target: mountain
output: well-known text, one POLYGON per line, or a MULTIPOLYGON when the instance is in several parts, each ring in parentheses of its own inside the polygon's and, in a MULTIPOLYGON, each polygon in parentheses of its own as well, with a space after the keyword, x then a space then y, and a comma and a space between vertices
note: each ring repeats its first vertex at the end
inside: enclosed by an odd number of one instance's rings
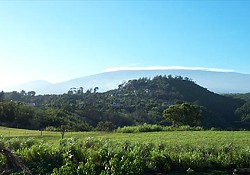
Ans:
POLYGON ((30 81, 32 82, 25 83, 18 85, 10 87, 7 87, 6 90, 4 88, 4 91, 17 91, 20 92, 22 90, 24 90, 28 92, 29 91, 34 91, 38 92, 39 95, 40 93, 43 92, 43 88, 45 93, 47 91, 45 90, 49 87, 53 86, 53 84, 49 82, 42 80, 37 80, 33 81, 30 81))
POLYGON ((68 92, 69 89, 73 87, 80 88, 78 87, 83 87, 85 91, 90 88, 99 87, 99 91, 102 92, 117 88, 119 84, 132 79, 136 79, 144 77, 151 78, 158 75, 167 75, 187 77, 191 79, 199 85, 206 88, 211 91, 218 93, 245 93, 250 92, 250 74, 245 74, 233 72, 223 72, 217 71, 199 70, 171 69, 166 70, 126 70, 107 72, 102 73, 94 75, 82 77, 59 83, 55 84, 45 83, 41 83, 39 80, 38 83, 34 82, 20 86, 16 89, 17 91, 24 90, 33 90, 37 92, 37 94, 60 94, 68 92))

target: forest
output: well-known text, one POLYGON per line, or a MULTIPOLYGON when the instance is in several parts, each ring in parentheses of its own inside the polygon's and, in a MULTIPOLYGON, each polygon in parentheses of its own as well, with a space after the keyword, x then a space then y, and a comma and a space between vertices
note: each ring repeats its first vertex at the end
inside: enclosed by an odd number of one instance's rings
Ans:
POLYGON ((229 130, 250 129, 250 94, 232 94, 220 95, 212 92, 198 85, 193 81, 187 77, 175 76, 167 75, 169 76, 157 76, 151 79, 145 77, 134 80, 130 80, 119 85, 117 89, 112 90, 105 92, 98 92, 98 87, 93 87, 93 89, 84 89, 84 85, 81 87, 73 87, 63 94, 59 95, 36 95, 36 92, 32 91, 27 92, 23 90, 20 92, 15 91, 11 92, 0 92, 0 122, 1 126, 40 130, 61 130, 80 131, 101 130, 110 131, 119 127, 139 125, 146 123, 167 126, 173 125, 176 126, 185 125, 202 127, 206 129, 215 128, 229 130))

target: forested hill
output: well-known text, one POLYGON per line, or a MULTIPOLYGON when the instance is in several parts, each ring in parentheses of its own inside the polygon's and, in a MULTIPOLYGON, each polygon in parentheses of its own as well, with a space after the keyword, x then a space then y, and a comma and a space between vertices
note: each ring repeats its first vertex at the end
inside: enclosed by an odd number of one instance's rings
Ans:
POLYGON ((178 103, 186 102, 190 102, 204 107, 206 112, 208 116, 203 116, 207 119, 205 125, 217 124, 221 125, 228 126, 238 120, 234 113, 236 109, 243 105, 243 100, 235 99, 216 94, 207 90, 207 89, 200 86, 188 78, 184 78, 180 76, 175 77, 169 76, 155 76, 152 80, 145 78, 141 78, 137 80, 131 80, 119 86, 119 89, 108 92, 112 94, 117 97, 117 101, 122 104, 127 101, 130 101, 133 105, 137 106, 141 106, 148 111, 154 110, 161 112, 166 108, 171 105, 178 103))
POLYGON ((0 105, 0 120, 1 124, 21 127, 44 128, 51 126, 57 128, 63 125, 67 125, 70 129, 77 130, 86 130, 92 127, 96 127, 98 123, 107 121, 111 123, 115 126, 133 125, 145 123, 158 124, 172 124, 167 122, 163 116, 163 111, 170 106, 187 102, 200 106, 202 110, 202 120, 201 125, 205 127, 236 128, 241 126, 241 116, 235 115, 235 111, 244 104, 244 100, 236 99, 215 94, 200 86, 188 78, 167 76, 157 76, 151 79, 147 78, 142 78, 135 80, 130 80, 120 85, 117 89, 102 93, 98 93, 98 87, 91 89, 85 90, 81 87, 77 88, 72 88, 66 93, 62 95, 41 95, 35 96, 34 92, 18 92, 4 93, 4 103, 12 103, 12 110, 16 105, 20 111, 16 110, 10 119, 3 109, 7 109, 6 106, 2 109, 0 105), (17 103, 9 102, 10 100, 23 102, 26 112, 22 112, 23 109, 17 103), (32 107, 28 108, 27 104, 33 104, 38 108, 32 107), (21 117, 23 119, 17 119, 21 117))

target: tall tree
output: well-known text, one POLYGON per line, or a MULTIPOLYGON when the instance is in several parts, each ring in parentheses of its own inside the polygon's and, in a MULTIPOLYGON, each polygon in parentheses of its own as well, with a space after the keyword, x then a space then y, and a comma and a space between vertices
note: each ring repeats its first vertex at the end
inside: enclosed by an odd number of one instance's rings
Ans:
POLYGON ((99 87, 95 87, 94 89, 94 93, 96 93, 99 89, 99 87))
POLYGON ((28 96, 33 96, 31 97, 35 96, 36 92, 34 91, 29 91, 28 94, 28 96))
POLYGON ((164 110, 163 115, 170 123, 171 121, 173 125, 184 125, 197 126, 201 124, 201 113, 202 115, 201 107, 196 105, 195 105, 185 102, 185 103, 173 105, 164 110))

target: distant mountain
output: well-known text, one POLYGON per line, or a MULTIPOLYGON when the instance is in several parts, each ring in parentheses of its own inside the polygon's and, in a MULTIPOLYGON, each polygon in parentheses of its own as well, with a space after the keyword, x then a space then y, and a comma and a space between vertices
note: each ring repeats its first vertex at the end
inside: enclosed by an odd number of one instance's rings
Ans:
POLYGON ((18 86, 17 91, 22 90, 33 90, 40 94, 60 94, 68 92, 69 89, 73 87, 80 88, 78 87, 83 87, 85 91, 90 88, 99 87, 99 91, 102 92, 117 88, 119 84, 123 84, 121 83, 132 79, 136 79, 144 77, 152 78, 157 75, 167 75, 187 77, 192 79, 194 81, 199 85, 206 88, 211 91, 218 93, 245 93, 250 92, 250 74, 245 74, 233 72, 225 72, 201 70, 195 70, 175 69, 171 70, 167 70, 127 70, 108 72, 98 74, 84 77, 78 78, 63 82, 55 84, 51 84, 47 82, 40 82, 42 81, 28 83, 21 86, 18 86))
MULTIPOLYGON (((30 81, 32 82, 25 83, 18 85, 10 87, 6 87, 8 88, 4 89, 4 91, 16 91, 21 92, 19 91, 24 90, 28 92, 29 91, 35 91, 40 93, 43 92, 43 89, 46 90, 49 87, 53 86, 53 84, 43 80, 36 80, 34 81, 30 81)), ((45 92, 47 91, 44 91, 44 93, 45 92)))

